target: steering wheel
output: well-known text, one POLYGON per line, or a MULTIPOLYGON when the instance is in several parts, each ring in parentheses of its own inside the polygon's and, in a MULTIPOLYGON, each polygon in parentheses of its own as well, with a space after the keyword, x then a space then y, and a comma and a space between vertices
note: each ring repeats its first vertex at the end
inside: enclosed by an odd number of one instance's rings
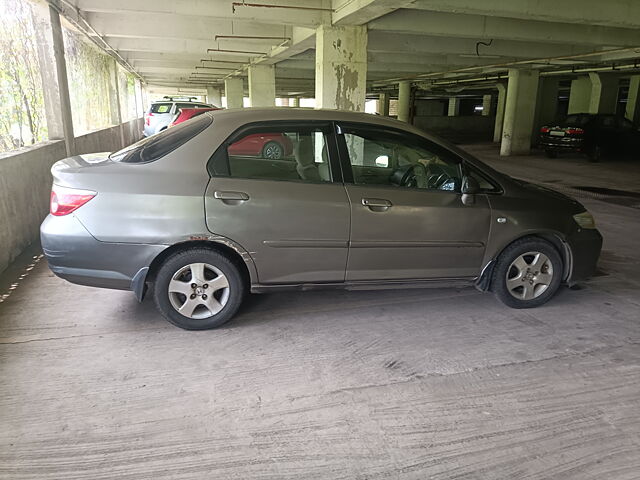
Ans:
POLYGON ((445 173, 441 173, 440 175, 436 174, 429 176, 427 184, 429 188, 438 189, 449 180, 449 176, 445 173))

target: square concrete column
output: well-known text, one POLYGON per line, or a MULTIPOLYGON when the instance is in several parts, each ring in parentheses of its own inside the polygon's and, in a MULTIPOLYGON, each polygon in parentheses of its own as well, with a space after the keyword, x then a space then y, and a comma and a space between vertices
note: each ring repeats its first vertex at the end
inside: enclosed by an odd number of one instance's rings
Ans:
POLYGON ((249 99, 251 107, 271 107, 275 106, 275 69, 273 65, 251 65, 248 70, 249 84, 249 99))
POLYGON ((581 113, 588 113, 590 108, 591 86, 591 79, 587 76, 583 76, 573 80, 572 79, 570 91, 568 110, 568 114, 581 113))
POLYGON ((633 122, 640 122, 640 75, 635 75, 630 78, 630 80, 628 97, 625 114, 626 118, 633 122))
POLYGON ((65 140, 66 152, 68 156, 73 155, 75 139, 74 132, 63 38, 59 14, 53 7, 41 4, 33 4, 33 20, 36 37, 37 52, 40 66, 43 90, 43 96, 49 140, 60 139, 65 140))
POLYGON ((448 109, 448 116, 457 116, 459 115, 460 103, 460 99, 456 97, 451 97, 449 98, 448 109))
POLYGON ((505 109, 501 148, 500 155, 505 156, 530 153, 533 126, 538 89, 539 72, 535 70, 510 69, 505 109))
POLYGON ((390 98, 388 93, 381 93, 380 92, 379 97, 377 104, 377 113, 380 115, 384 116, 388 116, 389 114, 389 110, 390 98))
POLYGON ((492 110, 493 104, 493 96, 490 94, 486 95, 483 95, 483 105, 482 116, 489 116, 493 114, 492 110))
POLYGON ((243 108, 244 87, 244 83, 242 78, 233 77, 225 79, 225 92, 227 107, 229 109, 239 108, 243 108))
POLYGON ((534 132, 539 127, 554 121, 556 119, 558 107, 558 96, 560 80, 558 77, 544 77, 539 80, 538 95, 536 107, 536 113, 534 125, 534 132))
POLYGON ((367 54, 367 31, 366 26, 356 26, 334 27, 323 25, 316 30, 316 51, 315 88, 316 108, 337 109, 355 111, 364 111, 366 94, 367 54))
POLYGON ((217 107, 222 107, 221 96, 221 92, 219 87, 211 86, 207 86, 207 102, 217 107))
POLYGON ((589 112, 594 114, 598 113, 611 114, 615 113, 618 94, 618 86, 619 82, 617 76, 607 75, 593 72, 588 74, 591 82, 591 91, 589 107, 589 112))
POLYGON ((504 118, 504 114, 506 101, 506 93, 507 89, 505 84, 499 82, 496 86, 498 92, 497 107, 496 112, 494 128, 494 134, 493 141, 496 143, 501 142, 504 118))
POLYGON ((411 82, 407 81, 399 82, 399 89, 397 109, 397 119, 401 121, 408 122, 410 121, 411 97, 411 82))

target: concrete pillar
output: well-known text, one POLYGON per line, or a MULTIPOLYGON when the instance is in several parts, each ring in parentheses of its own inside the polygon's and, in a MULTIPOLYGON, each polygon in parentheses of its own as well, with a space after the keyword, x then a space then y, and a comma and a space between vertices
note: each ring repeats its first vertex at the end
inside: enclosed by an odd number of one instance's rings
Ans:
POLYGON ((493 114, 492 110, 493 106, 493 96, 490 94, 486 95, 483 95, 483 105, 482 116, 489 116, 493 114))
POLYGON ((37 50, 42 80, 44 105, 49 139, 64 139, 67 155, 71 156, 74 152, 74 134, 67 73, 63 39, 59 14, 53 7, 35 3, 33 21, 35 30, 37 50))
POLYGON ((300 98, 298 97, 291 97, 290 100, 289 105, 292 107, 299 107, 300 105, 300 98))
POLYGON ((523 154, 528 154, 530 150, 538 87, 539 74, 538 70, 530 70, 510 69, 504 117, 504 121, 500 155, 505 156, 523 154))
POLYGON ((558 95, 560 80, 558 77, 545 77, 540 79, 538 89, 536 108, 536 112, 534 124, 534 132, 541 126, 552 122, 556 120, 558 107, 558 95))
POLYGON ((389 116, 389 111, 390 97, 388 93, 380 93, 377 105, 377 114, 384 116, 389 116))
POLYGON ((507 89, 505 84, 499 82, 496 86, 498 90, 498 94, 497 105, 494 128, 494 134, 493 141, 496 143, 501 142, 502 136, 504 118, 504 114, 506 101, 506 93, 507 89))
POLYGON ((227 107, 229 109, 239 108, 243 108, 244 87, 244 83, 242 78, 233 77, 225 79, 225 92, 227 107))
POLYGON ((625 114, 626 118, 633 122, 640 122, 640 75, 635 75, 630 78, 630 80, 628 97, 625 114))
POLYGON ((404 81, 399 83, 399 91, 397 109, 397 119, 406 122, 410 122, 411 95, 411 83, 408 81, 404 81))
POLYGON ((251 107, 271 107, 275 106, 275 69, 273 65, 251 65, 248 70, 249 84, 249 99, 251 107))
POLYGON ((618 94, 618 86, 619 82, 617 76, 606 75, 599 73, 592 72, 588 74, 591 82, 591 93, 589 107, 589 112, 594 114, 598 113, 611 114, 615 113, 618 94))
POLYGON ((448 109, 448 116, 457 116, 459 115, 460 103, 460 99, 456 97, 451 97, 449 98, 448 109))
POLYGON ((337 109, 355 111, 364 111, 365 106, 367 63, 367 26, 356 26, 334 27, 322 24, 316 31, 315 95, 317 108, 337 109))
POLYGON ((222 105, 221 96, 221 92, 219 87, 211 86, 207 86, 207 103, 208 103, 216 107, 221 107, 222 105))
POLYGON ((111 68, 109 96, 111 119, 111 123, 118 126, 120 139, 120 144, 123 149, 125 146, 125 137, 122 114, 120 96, 120 90, 118 70, 118 66, 115 60, 112 60, 111 64, 111 68))
POLYGON ((591 82, 589 76, 582 76, 572 81, 571 84, 568 109, 568 114, 581 113, 588 113, 590 105, 591 87, 591 82))

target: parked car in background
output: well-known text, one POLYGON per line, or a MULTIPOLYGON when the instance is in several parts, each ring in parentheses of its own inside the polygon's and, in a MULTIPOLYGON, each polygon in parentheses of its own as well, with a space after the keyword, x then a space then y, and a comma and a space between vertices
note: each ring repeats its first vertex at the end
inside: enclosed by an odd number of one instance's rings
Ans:
POLYGON ((539 141, 539 146, 551 158, 555 158, 560 152, 577 152, 586 154, 591 161, 599 161, 603 155, 611 154, 624 155, 636 154, 640 148, 640 131, 628 120, 621 116, 606 114, 589 114, 583 113, 569 115, 562 121, 543 126, 540 130, 539 141))
POLYGON ((578 202, 559 193, 500 174, 471 155, 408 124, 386 117, 348 111, 273 109, 214 110, 112 154, 79 155, 54 163, 50 214, 41 226, 42 247, 54 274, 77 284, 133 291, 140 301, 151 290, 158 310, 172 323, 187 330, 219 327, 235 314, 246 292, 267 292, 283 289, 341 288, 345 289, 408 288, 419 286, 472 286, 492 292, 506 305, 516 308, 536 307, 550 300, 563 282, 570 285, 594 273, 603 240, 590 213, 578 202), (291 143, 293 158, 267 158, 266 144, 286 139, 291 143))
POLYGON ((182 108, 188 109, 211 108, 216 108, 211 105, 204 103, 196 102, 192 101, 193 97, 186 99, 176 99, 172 97, 166 97, 161 101, 153 102, 144 116, 144 123, 143 136, 148 137, 166 129, 182 108))
POLYGON ((218 110, 221 108, 215 107, 211 107, 209 108, 180 108, 177 114, 174 119, 169 125, 170 128, 185 121, 195 117, 208 111, 218 110))
POLYGON ((251 134, 246 136, 229 146, 228 150, 230 155, 259 157, 276 160, 292 155, 293 151, 293 142, 288 136, 282 133, 278 133, 262 132, 264 133, 251 134))

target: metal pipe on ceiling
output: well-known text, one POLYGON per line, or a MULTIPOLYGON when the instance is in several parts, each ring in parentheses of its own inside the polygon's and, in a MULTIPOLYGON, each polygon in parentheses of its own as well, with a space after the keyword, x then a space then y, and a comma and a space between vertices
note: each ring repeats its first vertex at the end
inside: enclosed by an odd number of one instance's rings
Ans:
POLYGON ((270 40, 279 40, 290 41, 291 39, 290 37, 278 36, 258 36, 236 35, 215 35, 214 40, 215 42, 219 39, 247 39, 270 40))
POLYGON ((262 8, 285 9, 293 9, 311 11, 319 11, 334 12, 335 10, 331 8, 319 7, 311 7, 291 5, 273 4, 253 3, 239 2, 235 1, 237 2, 232 2, 232 13, 235 13, 237 7, 251 7, 262 8))
POLYGON ((240 50, 220 49, 215 49, 209 48, 208 50, 207 48, 207 53, 212 52, 236 53, 252 54, 259 55, 267 55, 267 53, 265 52, 249 51, 240 50))

